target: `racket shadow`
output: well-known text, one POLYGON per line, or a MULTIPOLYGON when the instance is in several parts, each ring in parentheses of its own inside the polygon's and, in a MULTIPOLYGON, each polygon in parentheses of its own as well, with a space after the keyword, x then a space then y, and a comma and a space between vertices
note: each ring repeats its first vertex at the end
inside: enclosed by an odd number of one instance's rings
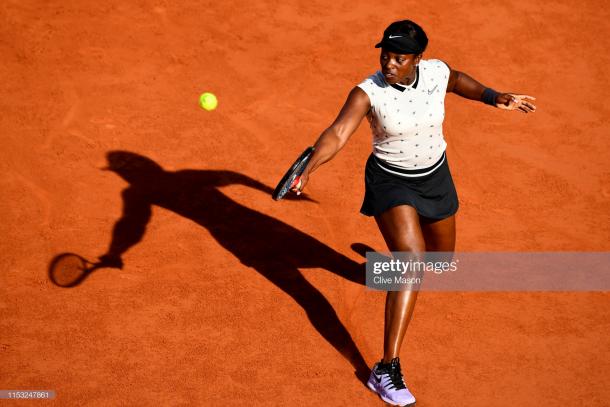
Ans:
POLYGON ((83 283, 95 270, 109 266, 102 261, 92 262, 75 253, 66 252, 56 255, 50 262, 48 268, 48 277, 52 283, 59 287, 66 288, 73 288, 83 283))
POLYGON ((296 301, 304 310, 315 329, 354 366, 356 374, 364 383, 369 373, 367 365, 349 333, 338 317, 333 307, 317 288, 308 282, 299 270, 305 268, 315 268, 324 269, 350 281, 365 285, 364 265, 349 258, 309 235, 275 218, 247 207, 233 200, 223 193, 220 188, 237 183, 270 195, 274 189, 241 173, 222 170, 195 170, 167 171, 150 159, 130 152, 114 151, 107 154, 109 165, 106 169, 116 173, 130 184, 122 193, 123 203, 123 214, 114 226, 108 251, 101 257, 120 259, 123 254, 142 239, 152 214, 151 207, 157 205, 195 222, 207 230, 220 245, 244 264, 253 269, 296 301))
POLYGON ((53 258, 50 263, 48 269, 49 278, 53 284, 60 287, 69 288, 77 286, 83 282, 93 270, 93 266, 84 258, 74 253, 61 253, 53 258))

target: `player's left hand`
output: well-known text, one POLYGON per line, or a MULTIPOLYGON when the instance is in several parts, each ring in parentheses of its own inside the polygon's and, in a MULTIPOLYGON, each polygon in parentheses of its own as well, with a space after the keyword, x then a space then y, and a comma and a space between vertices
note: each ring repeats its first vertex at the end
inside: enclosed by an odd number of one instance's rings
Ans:
POLYGON ((498 95, 496 99, 496 107, 505 110, 519 110, 525 113, 533 112, 537 109, 533 102, 536 98, 532 96, 510 93, 503 93, 498 95))

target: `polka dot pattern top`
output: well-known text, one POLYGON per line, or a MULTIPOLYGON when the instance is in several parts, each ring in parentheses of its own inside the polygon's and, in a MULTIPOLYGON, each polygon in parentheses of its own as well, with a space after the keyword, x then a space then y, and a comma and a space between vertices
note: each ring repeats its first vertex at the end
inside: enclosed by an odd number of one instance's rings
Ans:
POLYGON ((417 170, 431 166, 441 158, 446 147, 442 129, 444 117, 444 102, 450 69, 445 63, 436 59, 419 61, 418 78, 409 86, 401 85, 393 86, 387 83, 380 70, 357 85, 369 96, 371 108, 367 116, 372 132, 373 154, 379 159, 390 165, 403 169, 417 170))

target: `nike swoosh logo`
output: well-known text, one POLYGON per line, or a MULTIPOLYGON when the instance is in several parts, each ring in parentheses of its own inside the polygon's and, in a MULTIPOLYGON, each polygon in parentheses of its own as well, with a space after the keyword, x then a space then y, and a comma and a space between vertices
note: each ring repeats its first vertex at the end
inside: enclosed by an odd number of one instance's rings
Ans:
POLYGON ((389 37, 387 38, 392 39, 397 38, 401 38, 404 36, 389 35, 389 37))
POLYGON ((435 87, 430 90, 428 90, 428 95, 431 95, 437 87, 439 85, 435 85, 435 87))

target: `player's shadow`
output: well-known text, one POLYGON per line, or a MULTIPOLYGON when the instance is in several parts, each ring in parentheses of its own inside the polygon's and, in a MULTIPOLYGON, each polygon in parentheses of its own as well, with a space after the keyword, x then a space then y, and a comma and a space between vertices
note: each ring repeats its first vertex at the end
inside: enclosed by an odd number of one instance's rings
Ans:
POLYGON ((234 184, 240 184, 268 194, 272 193, 272 188, 240 173, 221 170, 196 170, 166 171, 151 159, 127 151, 114 151, 107 154, 108 169, 119 175, 130 184, 122 193, 124 206, 122 216, 115 224, 108 252, 102 257, 107 263, 122 266, 121 255, 142 239, 151 216, 151 206, 156 205, 172 211, 197 223, 207 229, 220 245, 235 256, 245 265, 251 267, 291 297, 303 308, 312 324, 325 339, 352 363, 360 380, 365 380, 368 374, 367 366, 349 333, 343 325, 329 302, 300 272, 299 268, 322 268, 351 281, 364 284, 364 266, 354 261, 307 234, 281 221, 236 202, 223 193, 219 188, 234 184))

